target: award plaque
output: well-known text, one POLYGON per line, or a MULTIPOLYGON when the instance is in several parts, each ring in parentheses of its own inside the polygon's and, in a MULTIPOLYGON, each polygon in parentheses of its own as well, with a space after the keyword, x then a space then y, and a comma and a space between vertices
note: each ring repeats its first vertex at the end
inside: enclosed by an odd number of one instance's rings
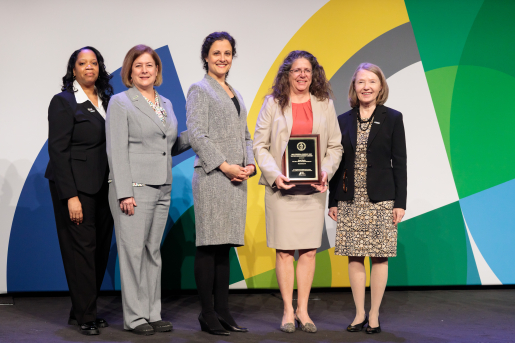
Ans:
POLYGON ((320 148, 320 138, 319 134, 311 134, 309 135, 291 135, 287 144, 283 158, 282 168, 283 174, 290 179, 289 184, 315 184, 320 183, 322 178, 321 171, 320 148))

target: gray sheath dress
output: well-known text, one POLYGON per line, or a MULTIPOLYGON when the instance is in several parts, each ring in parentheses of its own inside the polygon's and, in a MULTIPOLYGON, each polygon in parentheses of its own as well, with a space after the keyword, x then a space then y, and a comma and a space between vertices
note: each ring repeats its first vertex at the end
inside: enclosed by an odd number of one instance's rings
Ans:
POLYGON ((254 164, 254 158, 252 150, 252 141, 247 126, 247 112, 241 95, 231 87, 232 92, 237 98, 240 108, 239 114, 233 101, 218 82, 206 74, 204 79, 192 85, 188 91, 187 102, 187 125, 191 147, 196 153, 192 186, 194 202, 196 234, 196 246, 228 244, 236 246, 244 246, 244 234, 246 218, 247 200, 247 182, 236 183, 230 181, 218 167, 225 161, 230 164, 236 164, 244 167, 248 164, 254 164))

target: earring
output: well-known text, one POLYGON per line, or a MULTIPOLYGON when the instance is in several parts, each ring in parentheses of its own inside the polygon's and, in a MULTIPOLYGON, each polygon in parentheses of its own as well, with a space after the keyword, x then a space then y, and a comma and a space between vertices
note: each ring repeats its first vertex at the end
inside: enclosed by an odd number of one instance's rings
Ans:
POLYGON ((206 61, 204 61, 204 69, 207 70, 208 70, 208 62, 206 61))

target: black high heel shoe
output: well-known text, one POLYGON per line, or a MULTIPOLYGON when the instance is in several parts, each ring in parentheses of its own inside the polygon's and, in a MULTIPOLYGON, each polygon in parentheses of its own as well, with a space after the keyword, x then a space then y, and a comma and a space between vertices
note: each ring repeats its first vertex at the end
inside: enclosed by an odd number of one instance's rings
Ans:
POLYGON ((379 326, 378 324, 378 327, 374 328, 373 328, 369 326, 367 326, 366 331, 367 334, 371 334, 380 333, 381 331, 380 323, 378 319, 379 326))
POLYGON ((347 331, 350 332, 359 332, 363 330, 365 324, 366 325, 368 322, 368 317, 366 316, 363 322, 355 325, 350 325, 347 327, 347 331))
POLYGON ((199 322, 201 327, 201 330, 209 333, 213 335, 221 335, 228 336, 231 334, 227 331, 222 329, 223 330, 217 329, 211 329, 201 313, 200 313, 198 317, 199 322))
POLYGON ((249 331, 248 328, 241 327, 236 325, 237 326, 233 326, 226 322, 222 317, 217 314, 217 317, 221 324, 226 330, 236 332, 247 332, 249 331))

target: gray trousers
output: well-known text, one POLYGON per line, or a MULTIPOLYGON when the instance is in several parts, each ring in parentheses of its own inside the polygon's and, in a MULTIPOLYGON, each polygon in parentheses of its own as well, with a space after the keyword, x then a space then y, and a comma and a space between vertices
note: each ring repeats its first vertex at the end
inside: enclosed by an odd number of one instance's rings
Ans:
POLYGON ((124 325, 124 329, 131 330, 142 324, 161 320, 161 271, 162 267, 160 247, 168 215, 171 197, 171 185, 133 187, 136 204, 134 216, 128 216, 121 211, 114 186, 110 183, 109 194, 109 204, 114 218, 116 239, 119 259, 124 325))

